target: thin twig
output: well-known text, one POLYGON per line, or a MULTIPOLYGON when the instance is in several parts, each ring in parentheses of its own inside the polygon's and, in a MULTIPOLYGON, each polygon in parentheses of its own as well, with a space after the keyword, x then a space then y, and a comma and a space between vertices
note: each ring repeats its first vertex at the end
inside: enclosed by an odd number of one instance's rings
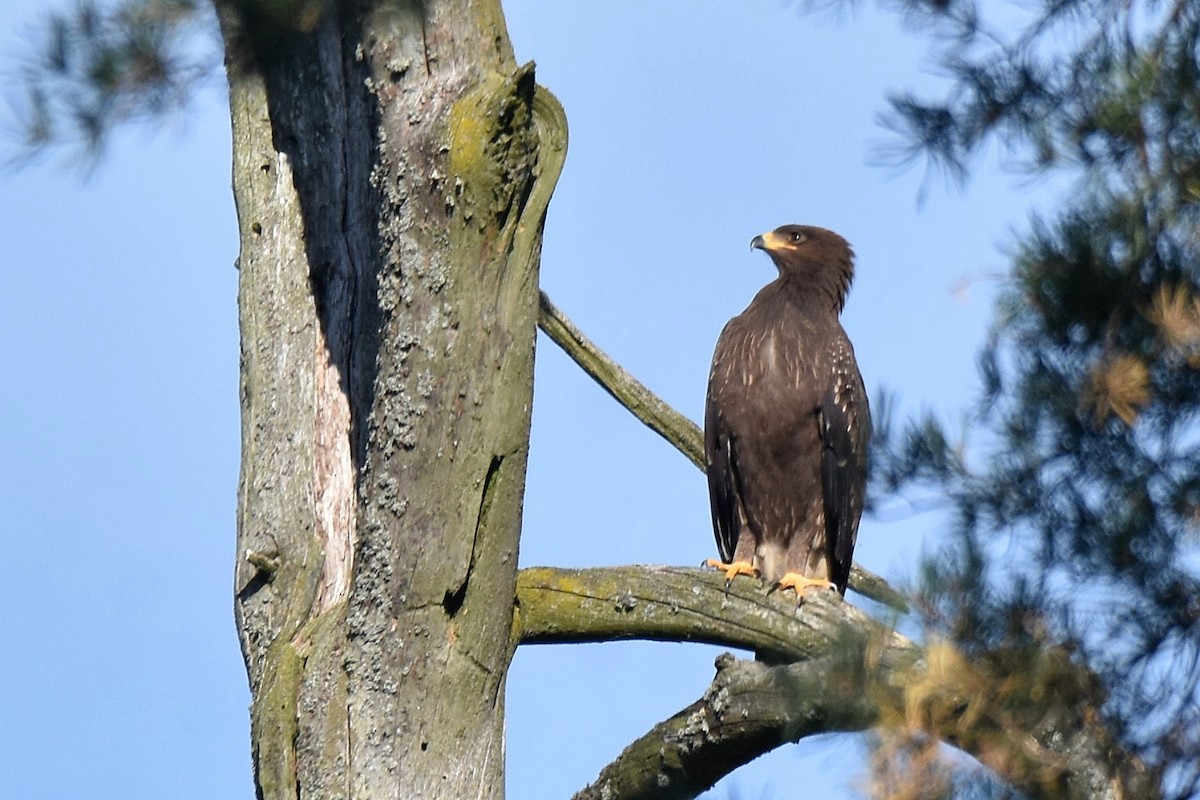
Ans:
POLYGON ((701 470, 705 469, 702 432, 696 424, 663 401, 596 346, 554 305, 544 291, 540 293, 539 327, 604 389, 645 424, 660 435, 692 461, 701 470))

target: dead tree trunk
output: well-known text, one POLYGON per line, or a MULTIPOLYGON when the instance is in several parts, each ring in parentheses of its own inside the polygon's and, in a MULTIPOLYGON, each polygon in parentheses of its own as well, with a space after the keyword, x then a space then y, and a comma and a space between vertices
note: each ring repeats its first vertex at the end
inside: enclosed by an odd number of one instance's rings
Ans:
POLYGON ((238 512, 237 622, 252 688, 252 740, 259 797, 497 797, 503 794, 504 679, 514 647, 512 612, 528 436, 542 221, 565 151, 565 119, 553 98, 535 85, 532 67, 516 67, 498 0, 441 0, 422 2, 254 4, 219 3, 226 44, 235 153, 233 177, 240 227, 243 449, 238 512))

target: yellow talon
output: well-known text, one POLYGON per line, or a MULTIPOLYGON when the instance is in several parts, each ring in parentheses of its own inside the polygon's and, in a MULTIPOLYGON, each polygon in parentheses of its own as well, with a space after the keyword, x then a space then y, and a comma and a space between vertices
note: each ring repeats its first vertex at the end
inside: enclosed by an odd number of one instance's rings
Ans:
POLYGON ((818 588, 831 590, 835 589, 834 583, 826 579, 811 578, 797 573, 791 572, 782 576, 774 588, 779 589, 793 589, 802 599, 809 590, 818 588))
POLYGON ((750 562, 744 561, 736 561, 727 564, 715 559, 709 559, 704 562, 705 566, 717 569, 725 573, 726 580, 727 584, 732 582, 733 578, 739 574, 754 577, 758 577, 758 571, 750 562))

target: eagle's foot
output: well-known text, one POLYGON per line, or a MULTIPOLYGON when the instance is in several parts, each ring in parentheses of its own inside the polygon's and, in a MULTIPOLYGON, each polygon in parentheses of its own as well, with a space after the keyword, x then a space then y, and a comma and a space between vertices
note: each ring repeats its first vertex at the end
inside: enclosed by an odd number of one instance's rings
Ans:
POLYGON ((717 569, 725 573, 727 587, 731 583, 734 577, 740 574, 755 577, 759 574, 757 569, 748 561, 734 561, 730 563, 724 563, 716 559, 708 559, 702 565, 717 569))
POLYGON ((789 572, 781 577, 773 589, 793 589, 802 600, 809 590, 820 589, 835 590, 834 584, 826 579, 810 578, 799 573, 789 572))

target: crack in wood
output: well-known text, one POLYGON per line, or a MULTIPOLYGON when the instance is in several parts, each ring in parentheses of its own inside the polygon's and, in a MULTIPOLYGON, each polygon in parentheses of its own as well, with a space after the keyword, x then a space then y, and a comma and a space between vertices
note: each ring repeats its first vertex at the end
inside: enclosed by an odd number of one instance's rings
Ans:
POLYGON ((465 600, 472 572, 474 568, 481 532, 486 525, 497 477, 505 459, 504 455, 493 455, 482 483, 480 502, 476 518, 468 565, 461 581, 457 586, 447 589, 442 604, 448 616, 454 617, 461 608, 465 600))

